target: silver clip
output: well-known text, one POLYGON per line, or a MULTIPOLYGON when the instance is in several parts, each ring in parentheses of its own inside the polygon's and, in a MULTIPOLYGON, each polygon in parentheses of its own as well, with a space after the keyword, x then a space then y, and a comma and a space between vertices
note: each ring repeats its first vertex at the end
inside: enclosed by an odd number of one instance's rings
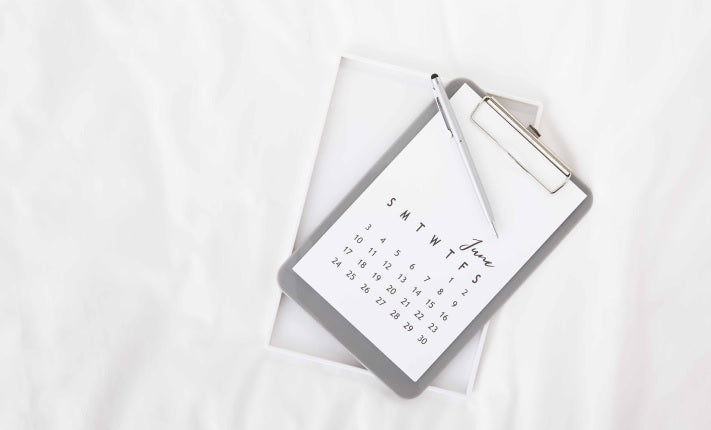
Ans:
POLYGON ((473 123, 495 142, 525 171, 551 193, 554 193, 564 186, 572 175, 570 168, 548 148, 544 144, 539 141, 540 134, 536 128, 531 125, 525 127, 494 98, 487 95, 477 104, 470 117, 473 123), (487 104, 510 125, 530 144, 554 166, 565 178, 562 184, 556 188, 550 188, 535 175, 515 157, 493 136, 476 121, 474 117, 478 109, 483 103, 487 104))

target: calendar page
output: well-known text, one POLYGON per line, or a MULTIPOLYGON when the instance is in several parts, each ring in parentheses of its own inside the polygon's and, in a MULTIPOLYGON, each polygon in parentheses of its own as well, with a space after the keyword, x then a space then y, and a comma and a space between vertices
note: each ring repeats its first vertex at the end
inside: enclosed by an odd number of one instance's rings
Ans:
POLYGON ((297 263, 293 270, 415 382, 423 374, 556 229, 586 197, 571 181, 555 194, 550 194, 472 123, 468 117, 481 98, 466 84, 452 98, 452 105, 458 117, 492 207, 499 238, 495 238, 485 220, 455 144, 450 141, 441 116, 436 115, 379 175, 297 263))

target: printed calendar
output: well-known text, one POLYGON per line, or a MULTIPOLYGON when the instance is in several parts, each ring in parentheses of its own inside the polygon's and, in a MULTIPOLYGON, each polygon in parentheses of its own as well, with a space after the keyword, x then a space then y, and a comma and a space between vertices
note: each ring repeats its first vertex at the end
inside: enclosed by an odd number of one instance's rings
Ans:
MULTIPOLYGON (((586 196, 571 182, 552 197, 482 133, 474 127, 466 127, 464 131, 474 158, 488 161, 477 166, 491 203, 500 233, 499 239, 492 235, 469 184, 469 180, 456 148, 449 140, 441 117, 437 114, 371 183, 294 266, 294 271, 404 372, 413 381, 417 381, 432 364, 481 311, 586 196)), ((481 98, 465 84, 452 98, 453 109, 468 113, 481 98)))

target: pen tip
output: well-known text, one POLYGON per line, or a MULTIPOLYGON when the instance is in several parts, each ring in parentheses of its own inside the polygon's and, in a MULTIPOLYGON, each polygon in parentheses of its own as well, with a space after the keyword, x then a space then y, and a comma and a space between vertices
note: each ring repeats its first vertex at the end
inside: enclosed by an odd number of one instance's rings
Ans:
POLYGON ((494 235, 498 240, 498 233, 492 221, 491 225, 494 235))
POLYGON ((431 75, 431 79, 433 79, 438 78, 438 74, 435 73, 431 75))

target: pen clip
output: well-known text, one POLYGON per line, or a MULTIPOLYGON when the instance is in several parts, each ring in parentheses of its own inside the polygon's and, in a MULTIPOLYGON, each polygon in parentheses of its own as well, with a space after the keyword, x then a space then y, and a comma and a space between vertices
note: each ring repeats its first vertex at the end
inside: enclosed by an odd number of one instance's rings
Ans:
POLYGON ((451 127, 444 113, 444 110, 440 102, 440 100, 439 96, 435 95, 435 101, 437 105, 439 113, 442 118, 448 132, 451 138, 455 137, 454 136, 451 127))

